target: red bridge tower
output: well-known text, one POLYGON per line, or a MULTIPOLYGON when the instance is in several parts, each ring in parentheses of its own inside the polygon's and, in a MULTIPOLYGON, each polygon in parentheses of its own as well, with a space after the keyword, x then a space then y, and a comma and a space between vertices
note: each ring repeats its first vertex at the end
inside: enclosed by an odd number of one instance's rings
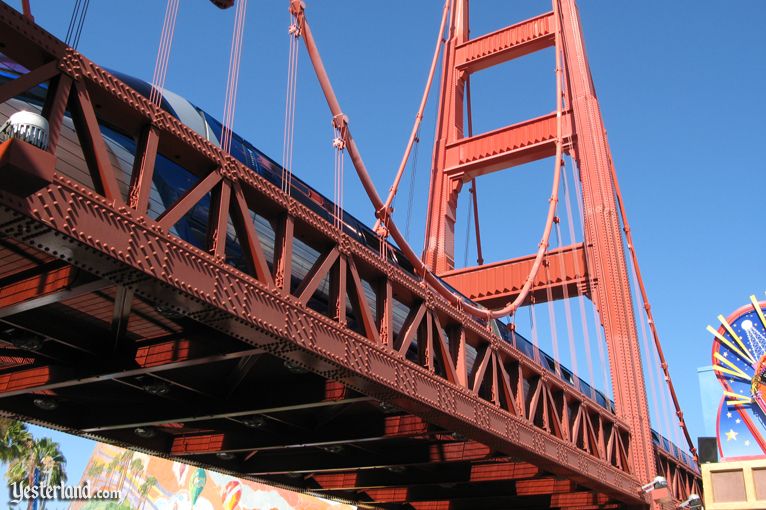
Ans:
MULTIPOLYGON (((617 414, 631 426, 632 440, 629 455, 637 478, 650 481, 656 474, 643 372, 614 188, 612 160, 585 50, 579 16, 574 0, 554 0, 553 11, 474 39, 469 39, 469 0, 457 0, 443 59, 443 72, 430 189, 426 236, 425 261, 429 267, 468 296, 486 295, 492 292, 478 287, 484 282, 496 280, 502 271, 515 264, 528 263, 524 259, 454 271, 454 231, 458 198, 464 184, 479 176, 556 155, 557 144, 576 161, 583 192, 585 242, 566 251, 564 265, 570 272, 580 259, 585 261, 584 279, 605 331, 617 414), (557 112, 481 134, 466 136, 465 102, 467 80, 472 73, 551 46, 557 51, 557 76, 562 103, 560 128, 557 134, 557 112)), ((568 273, 563 282, 546 282, 550 286, 563 286, 584 276, 568 273)), ((536 293, 533 286, 532 291, 538 302, 545 299, 545 293, 536 293)))

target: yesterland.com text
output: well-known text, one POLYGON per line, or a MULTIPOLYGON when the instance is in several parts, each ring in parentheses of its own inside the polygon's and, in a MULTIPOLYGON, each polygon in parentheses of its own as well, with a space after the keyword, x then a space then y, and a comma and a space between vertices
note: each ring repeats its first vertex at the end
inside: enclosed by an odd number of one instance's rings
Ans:
POLYGON ((89 482, 86 481, 80 485, 64 485, 63 483, 56 485, 30 485, 26 483, 15 483, 9 484, 9 499, 12 504, 17 504, 22 501, 34 500, 38 499, 43 500, 53 500, 64 501, 97 499, 102 500, 118 500, 121 492, 112 490, 92 490, 89 482))

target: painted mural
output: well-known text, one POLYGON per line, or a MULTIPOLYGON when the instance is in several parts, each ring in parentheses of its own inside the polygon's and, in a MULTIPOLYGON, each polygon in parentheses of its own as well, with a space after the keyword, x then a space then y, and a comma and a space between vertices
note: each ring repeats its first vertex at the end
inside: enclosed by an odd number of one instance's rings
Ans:
POLYGON ((80 481, 90 481, 91 489, 120 490, 121 496, 120 501, 78 501, 70 505, 70 510, 353 510, 355 507, 228 476, 212 471, 104 444, 97 444, 80 481))
POLYGON ((713 334, 713 369, 723 389, 723 396, 718 409, 717 432, 719 455, 724 459, 766 457, 766 319, 764 312, 766 301, 759 302, 751 295, 750 303, 742 307, 726 318, 719 316, 720 326, 718 330, 708 325, 708 331, 713 334))

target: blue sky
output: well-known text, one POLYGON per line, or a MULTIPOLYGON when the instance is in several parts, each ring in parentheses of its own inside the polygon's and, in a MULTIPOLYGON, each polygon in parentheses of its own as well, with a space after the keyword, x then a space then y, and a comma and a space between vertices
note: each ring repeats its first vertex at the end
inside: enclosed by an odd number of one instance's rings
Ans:
MULTIPOLYGON (((696 368, 710 363, 711 339, 704 327, 746 303, 750 293, 766 299, 762 221, 766 179, 762 127, 766 113, 761 88, 766 79, 766 32, 762 28, 766 3, 756 0, 677 2, 614 2, 582 0, 580 7, 589 58, 650 299, 671 370, 693 437, 703 433, 696 368)), ((308 0, 308 15, 324 61, 380 194, 385 194, 399 161, 422 91, 435 39, 441 7, 439 0, 369 2, 308 0)), ((276 160, 281 156, 287 59, 288 1, 249 1, 235 129, 276 160)), ((494 261, 534 252, 544 220, 552 163, 544 162, 478 180, 485 260, 494 261)), ((222 12, 205 2, 182 2, 166 85, 220 119, 223 107, 233 10, 222 12)), ((92 2, 78 50, 99 64, 148 80, 152 75, 165 1, 136 0, 129 2, 92 2)), ((553 52, 547 51, 479 73, 473 79, 475 133, 554 110, 553 52)), ((299 69, 294 166, 296 174, 332 197, 332 161, 330 116, 303 49, 299 69)), ((480 0, 471 12, 472 34, 479 35, 550 9, 546 0, 480 0)), ((413 246, 421 248, 434 118, 433 97, 424 121, 411 229, 413 246)), ((32 0, 34 15, 44 27, 63 39, 74 1, 32 0)), ((347 163, 345 207, 371 224, 372 210, 347 163)), ((458 223, 458 263, 463 264, 465 200, 458 223)), ((397 220, 404 224, 409 175, 403 184, 397 220)))

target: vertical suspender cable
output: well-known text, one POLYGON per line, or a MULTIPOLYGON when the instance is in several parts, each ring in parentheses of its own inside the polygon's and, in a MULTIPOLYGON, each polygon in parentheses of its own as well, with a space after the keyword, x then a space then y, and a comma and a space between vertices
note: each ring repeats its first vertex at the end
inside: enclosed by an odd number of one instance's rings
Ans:
POLYGON ((79 46, 79 42, 82 32, 89 5, 89 0, 85 0, 84 5, 82 12, 73 42, 72 47, 76 49, 79 46))
MULTIPOLYGON (((467 205, 465 236, 464 250, 463 265, 468 267, 468 256, 471 233, 471 229, 472 215, 473 211, 472 204, 469 202, 467 205)), ((469 194, 473 196, 473 185, 469 190, 469 194)), ((469 197, 469 200, 472 200, 472 197, 469 197)))
MULTIPOLYGON (((589 383, 595 387, 596 383, 594 375, 590 335, 586 317, 585 304, 585 299, 578 285, 577 293, 580 315, 581 326, 583 334, 586 358, 588 365, 588 371, 589 383)), ((565 202, 565 208, 567 216, 567 223, 569 234, 569 244, 574 245, 576 239, 575 232, 575 227, 569 187, 568 182, 567 173, 565 170, 562 174, 564 188, 565 202)), ((574 270, 576 274, 580 274, 586 268, 580 268, 579 259, 575 258, 574 270)), ((574 173, 574 166, 572 165, 573 171, 574 173)))
MULTIPOLYGON (((472 215, 476 206, 475 198, 476 182, 475 178, 471 178, 471 186, 469 190, 469 202, 467 205, 465 242, 464 249, 464 266, 468 266, 468 254, 470 239, 470 227, 472 215)), ((466 94, 466 109, 468 137, 472 137, 473 133, 472 108, 471 101, 470 76, 466 78, 465 92, 466 94)), ((481 250, 478 236, 477 239, 477 248, 478 252, 477 256, 480 256, 481 250)), ((478 217, 476 224, 478 228, 478 217)))
MULTIPOLYGON (((658 384, 655 380, 655 373, 652 353, 649 346, 643 314, 639 307, 636 318, 640 325, 641 340, 646 362, 646 371, 648 374, 649 384, 652 396, 651 401, 654 414, 658 421, 655 426, 659 429, 662 422, 667 435, 670 431, 670 426, 665 406, 658 407, 659 401, 658 388, 658 384)), ((633 292, 638 297, 638 287, 635 272, 632 267, 630 274, 633 288, 633 292)))
MULTIPOLYGON (((76 0, 70 20, 70 21, 65 38, 65 43, 75 49, 77 48, 84 24, 89 5, 89 0, 76 0)), ((29 11, 29 5, 28 0, 25 0, 24 5, 24 11, 25 15, 29 14, 28 18, 31 19, 31 11, 29 11)))
POLYGON ((34 17, 32 15, 31 11, 30 0, 22 0, 22 10, 24 17, 31 21, 34 21, 34 17))
POLYGON ((697 450, 687 429, 668 368, 661 345, 655 322, 652 315, 651 308, 641 274, 629 224, 628 222, 620 187, 616 177, 616 172, 612 161, 610 159, 609 166, 612 183, 623 225, 631 259, 637 278, 640 293, 660 363, 667 384, 667 388, 675 410, 679 425, 684 434, 688 447, 694 458, 698 462, 697 450))
POLYGON ((79 18, 79 12, 82 4, 82 0, 75 0, 75 2, 66 34, 64 40, 67 45, 71 46, 72 40, 72 36, 75 30, 76 25, 79 18))
POLYGON ((610 378, 608 374, 607 363, 604 346, 605 342, 603 331, 603 325, 602 325, 597 311, 594 306, 593 313, 594 326, 596 330, 596 337, 598 348, 599 360, 601 367, 603 390, 607 394, 613 395, 613 390, 610 384, 610 378))
POLYGON ((415 145, 413 149, 411 163, 411 170, 408 194, 408 199, 406 215, 405 230, 405 238, 410 239, 411 224, 414 202, 415 186, 416 180, 418 156, 420 141, 419 136, 420 132, 419 128, 415 138, 415 145))
MULTIPOLYGON (((563 245, 560 226, 560 218, 556 217, 554 221, 559 249, 559 261, 562 292, 567 329, 571 368, 575 376, 578 376, 579 370, 574 336, 569 298, 569 292, 565 276, 565 268, 563 251, 561 249, 563 245)), ((558 11, 558 1, 553 1, 556 32, 555 37, 557 94, 556 101, 558 115, 563 109, 564 100, 563 79, 563 68, 561 26, 558 11)), ((562 174, 564 182, 565 197, 568 201, 566 183, 566 167, 563 160, 563 154, 558 154, 561 159, 559 163, 562 167, 562 174)), ((560 121, 557 125, 557 135, 559 144, 563 144, 563 134, 560 121)))
MULTIPOLYGON (((562 112, 563 71, 561 59, 562 44, 561 33, 561 26, 558 14, 558 2, 554 0, 555 40, 555 70, 556 90, 555 103, 557 116, 556 131, 556 163, 557 175, 566 170, 562 164, 562 156, 563 134, 561 118, 562 112)), ((558 342, 558 330, 551 286, 547 285, 546 289, 549 320, 555 362, 557 366, 557 371, 560 364, 560 352, 558 342)), ((546 241, 544 250, 546 255, 542 262, 545 269, 546 281, 550 282, 550 260, 548 253, 550 244, 546 241)), ((554 215, 557 203, 552 203, 553 215, 550 222, 551 226, 558 223, 558 217, 554 215)), ((559 179, 557 178, 555 184, 554 196, 558 197, 559 189, 559 179)))
POLYGON ((530 313, 531 333, 533 343, 534 351, 534 359, 536 362, 540 362, 539 349, 539 340, 537 330, 537 323, 535 311, 535 303, 534 296, 531 297, 531 302, 529 306, 530 313))
MULTIPOLYGON (((549 322, 551 338, 552 342, 554 359, 557 367, 560 365, 560 351, 558 343, 558 330, 551 286, 548 284, 546 291, 549 322)), ((550 281, 549 268, 550 262, 549 258, 546 257, 543 262, 546 277, 546 281, 550 281)))
POLYGON ((226 153, 230 152, 233 132, 232 130, 236 106, 236 102, 244 28, 245 19, 247 4, 247 0, 238 0, 236 5, 234 27, 232 37, 225 103, 223 115, 223 124, 221 146, 226 153))
POLYGON ((477 255, 477 264, 482 266, 484 261, 481 241, 481 237, 478 204, 478 191, 475 178, 473 178, 471 190, 473 207, 474 223, 474 227, 476 235, 477 255))
POLYGON ((289 44, 287 85, 286 90, 285 113, 283 151, 282 189, 286 194, 290 195, 291 191, 293 156, 294 149, 293 148, 295 125, 295 117, 297 93, 298 51, 298 39, 300 36, 300 29, 295 16, 291 13, 291 23, 288 30, 289 44))
MULTIPOLYGON (((579 376, 579 369, 574 335, 571 309, 569 299, 569 291, 565 276, 565 269, 562 238, 561 234, 560 221, 556 221, 555 225, 559 251, 560 278, 562 283, 562 288, 565 319, 567 328, 568 342, 570 354, 570 366, 575 376, 579 376)), ((565 168, 562 174, 567 173, 565 168)))
MULTIPOLYGON (((474 226, 476 235, 477 255, 477 261, 478 265, 483 265, 483 258, 481 242, 480 227, 478 205, 478 197, 476 179, 471 178, 470 199, 472 203, 472 210, 469 208, 467 231, 470 227, 470 217, 472 211, 474 220, 474 226)), ((466 103, 467 117, 468 137, 473 137, 472 102, 470 74, 466 79, 466 103)), ((466 235, 466 258, 467 260, 467 244, 470 236, 466 235)))
MULTIPOLYGON (((333 120, 333 129, 334 137, 332 142, 334 150, 334 224, 336 228, 341 229, 343 224, 344 168, 344 150, 346 147, 345 139, 346 135, 344 119, 336 117, 333 120)), ((381 255, 385 257, 385 243, 381 243, 381 255)))
POLYGON ((179 6, 179 0, 168 0, 165 13, 159 46, 155 63, 155 67, 152 82, 152 89, 150 95, 150 101, 156 105, 160 106, 166 78, 170 53, 175 27, 179 6))
MULTIPOLYGON (((606 392, 611 392, 607 370, 607 364, 604 349, 604 341, 602 333, 602 327, 598 312, 594 304, 592 306, 593 318, 596 335, 596 342, 598 347, 599 359, 603 381, 603 390, 606 392)), ((582 200, 581 184, 575 173, 574 165, 572 165, 572 178, 580 220, 581 231, 584 232, 584 216, 582 200)))

